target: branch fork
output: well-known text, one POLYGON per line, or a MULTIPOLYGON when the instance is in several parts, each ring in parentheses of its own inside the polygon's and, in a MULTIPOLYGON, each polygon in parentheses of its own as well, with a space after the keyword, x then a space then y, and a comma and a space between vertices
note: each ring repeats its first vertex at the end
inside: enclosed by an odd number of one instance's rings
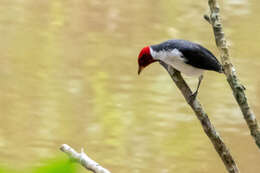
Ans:
POLYGON ((67 154, 71 159, 79 163, 88 170, 92 171, 94 173, 111 173, 106 169, 104 168, 96 162, 86 155, 83 149, 84 148, 82 148, 80 153, 77 152, 72 148, 68 145, 67 144, 63 144, 60 148, 60 150, 67 154))

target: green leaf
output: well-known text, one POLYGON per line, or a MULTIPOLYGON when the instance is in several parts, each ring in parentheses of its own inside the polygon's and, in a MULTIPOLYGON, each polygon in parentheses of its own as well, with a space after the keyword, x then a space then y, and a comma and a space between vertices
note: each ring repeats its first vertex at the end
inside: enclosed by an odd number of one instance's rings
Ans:
POLYGON ((67 160, 57 160, 53 161, 49 161, 45 164, 44 165, 44 166, 39 167, 34 170, 33 173, 76 173, 76 169, 75 164, 72 163, 74 162, 67 160))

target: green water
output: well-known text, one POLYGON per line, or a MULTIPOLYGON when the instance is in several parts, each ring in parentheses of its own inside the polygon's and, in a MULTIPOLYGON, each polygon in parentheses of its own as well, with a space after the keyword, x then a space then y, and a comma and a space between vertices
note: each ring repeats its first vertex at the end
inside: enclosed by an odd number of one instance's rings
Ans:
MULTIPOLYGON (((130 1, 114 0, 110 1, 88 0, 43 0, 39 1, 1 0, 0 5, 0 106, 0 164, 19 169, 39 164, 42 158, 51 158, 60 153, 59 146, 65 142, 79 150, 82 146, 90 156, 114 173, 138 172, 161 173, 175 172, 182 173, 214 173, 225 172, 225 168, 192 112, 164 69, 157 64, 153 64, 143 71, 142 76, 137 76, 137 55, 142 47, 172 38, 188 39, 202 44, 218 56, 211 27, 202 17, 208 10, 207 1, 177 0, 173 1, 137 0, 130 1)), ((260 40, 260 2, 255 0, 228 0, 221 3, 225 31, 230 44, 234 63, 241 81, 247 88, 246 92, 256 116, 260 121, 260 82, 258 74, 260 70, 259 44, 260 40)), ((241 113, 235 102, 224 76, 213 72, 206 72, 199 94, 199 98, 222 137, 230 149, 242 172, 255 173, 260 169, 259 151, 251 137, 241 113)), ((187 78, 188 82, 194 90, 198 79, 187 78)))

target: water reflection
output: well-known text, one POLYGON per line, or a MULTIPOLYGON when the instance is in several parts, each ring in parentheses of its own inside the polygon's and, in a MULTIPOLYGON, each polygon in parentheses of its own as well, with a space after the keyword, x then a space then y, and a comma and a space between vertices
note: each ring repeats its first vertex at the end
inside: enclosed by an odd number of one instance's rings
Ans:
MULTIPOLYGON (((73 1, 8 1, 1 1, 0 28, 1 39, 0 50, 1 54, 0 83, 1 102, 0 117, 0 162, 6 165, 22 167, 36 163, 43 157, 52 157, 59 153, 58 148, 64 142, 78 148, 86 146, 88 154, 110 169, 114 172, 207 172, 225 172, 224 167, 218 158, 212 146, 203 132, 199 123, 166 72, 157 63, 147 68, 141 76, 137 76, 137 54, 144 45, 156 43, 173 37, 187 39, 199 42, 217 54, 210 26, 201 17, 208 10, 206 2, 178 1, 135 1, 128 4, 122 1, 87 1, 81 0, 73 1)), ((252 172, 260 168, 258 163, 257 150, 223 75, 207 72, 202 84, 199 97, 213 122, 224 138, 239 164, 241 171, 252 172)), ((256 113, 258 116, 258 90, 259 80, 255 75, 260 66, 258 55, 259 32, 257 32, 259 11, 256 1, 236 3, 229 1, 223 3, 224 22, 228 36, 232 41, 232 53, 242 81, 246 85, 249 98, 256 113)), ((198 80, 187 78, 188 83, 195 89, 198 80)))

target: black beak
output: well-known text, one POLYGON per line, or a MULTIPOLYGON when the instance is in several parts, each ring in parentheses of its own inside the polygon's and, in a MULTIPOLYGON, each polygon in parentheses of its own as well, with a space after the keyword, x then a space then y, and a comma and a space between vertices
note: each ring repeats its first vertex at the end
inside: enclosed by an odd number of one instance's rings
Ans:
POLYGON ((140 66, 139 66, 138 70, 138 74, 139 76, 144 67, 140 66))

